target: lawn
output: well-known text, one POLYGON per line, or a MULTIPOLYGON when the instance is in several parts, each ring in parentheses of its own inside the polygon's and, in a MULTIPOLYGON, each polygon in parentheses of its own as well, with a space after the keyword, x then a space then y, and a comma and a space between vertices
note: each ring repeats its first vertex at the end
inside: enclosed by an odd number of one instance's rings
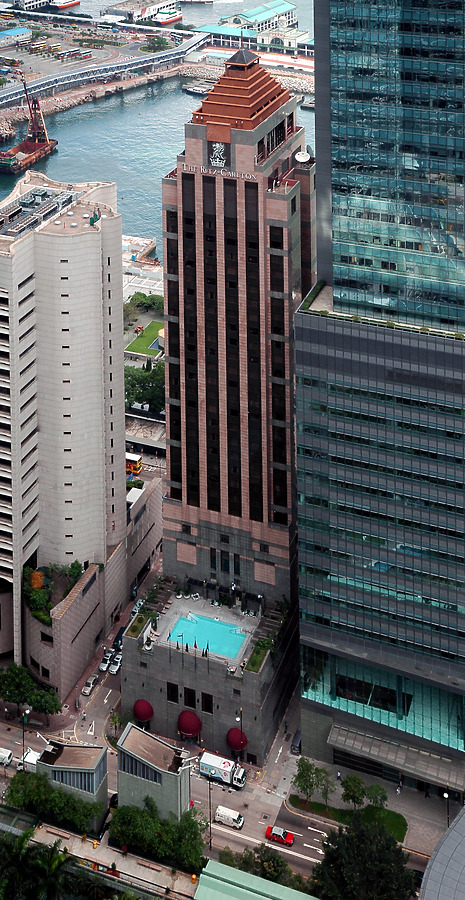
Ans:
POLYGON ((159 351, 158 349, 150 349, 150 345, 155 341, 161 328, 163 328, 163 322, 152 321, 144 328, 144 332, 133 340, 131 344, 127 347, 125 349, 130 352, 153 355, 157 355, 159 351))
MULTIPOLYGON (((406 833, 408 825, 407 821, 401 814, 391 810, 377 808, 369 804, 360 811, 363 821, 371 824, 376 822, 384 825, 388 832, 392 834, 398 842, 402 843, 406 833)), ((295 794, 291 794, 289 798, 291 805, 306 812, 312 812, 327 819, 331 819, 338 823, 348 825, 354 813, 351 809, 342 809, 329 806, 326 808, 323 802, 307 801, 295 794)))

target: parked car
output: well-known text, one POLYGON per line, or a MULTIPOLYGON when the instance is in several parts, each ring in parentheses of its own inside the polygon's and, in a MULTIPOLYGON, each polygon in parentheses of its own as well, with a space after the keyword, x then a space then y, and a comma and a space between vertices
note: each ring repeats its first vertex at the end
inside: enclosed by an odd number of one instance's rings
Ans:
POLYGON ((111 651, 107 651, 101 661, 99 665, 99 670, 102 672, 106 672, 108 669, 113 655, 111 651))
POLYGON ((82 688, 81 693, 86 696, 90 694, 98 681, 98 674, 94 673, 87 680, 82 688))
POLYGON ((117 653, 111 662, 108 670, 110 674, 117 674, 121 667, 122 661, 122 653, 117 653))
POLYGON ((287 831, 279 827, 273 826, 269 826, 266 830, 266 838, 273 841, 290 846, 294 843, 295 838, 293 833, 287 831))
POLYGON ((125 629, 125 625, 118 630, 118 631, 113 642, 112 649, 113 653, 119 653, 122 649, 123 636, 125 629))

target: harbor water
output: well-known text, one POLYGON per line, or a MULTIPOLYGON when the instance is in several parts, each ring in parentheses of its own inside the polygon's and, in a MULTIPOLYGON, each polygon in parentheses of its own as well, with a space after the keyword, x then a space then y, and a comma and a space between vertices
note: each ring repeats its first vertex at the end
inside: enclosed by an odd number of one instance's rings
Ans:
MULTIPOLYGON (((65 112, 47 117, 46 122, 50 137, 58 140, 58 151, 34 166, 52 179, 67 182, 74 182, 99 180, 116 181, 118 189, 118 209, 122 215, 123 233, 157 238, 157 256, 162 256, 161 200, 161 180, 176 164, 176 155, 184 149, 184 126, 202 100, 181 90, 181 79, 175 78, 150 86, 138 88, 78 106, 65 112)), ((312 111, 298 109, 298 120, 306 129, 306 143, 314 146, 314 115, 312 111)), ((12 190, 17 178, 3 174, 0 178, 0 200, 12 190)), ((18 127, 15 141, 4 145, 4 149, 24 138, 26 126, 18 127)))
MULTIPOLYGON (((58 151, 35 167, 53 179, 68 182, 99 180, 116 181, 118 188, 118 208, 122 215, 123 233, 157 238, 157 253, 161 258, 161 178, 176 165, 176 155, 184 148, 184 126, 201 102, 201 98, 182 91, 180 78, 173 78, 161 83, 128 91, 79 106, 57 115, 47 116, 46 122, 50 137, 58 140, 58 151)), ((255 5, 249 0, 214 0, 213 4, 181 4, 184 24, 200 25, 218 21, 223 16, 245 11, 255 5)), ((312 28, 312 3, 308 0, 296 0, 299 28, 312 28)), ((298 109, 298 121, 306 128, 306 144, 314 145, 314 111, 298 109)), ((78 11, 98 17, 105 4, 100 0, 82 0, 78 11)), ((12 176, 0 176, 0 200, 10 192, 17 179, 12 176)), ((4 150, 25 137, 26 125, 18 127, 15 140, 4 145, 4 150)))

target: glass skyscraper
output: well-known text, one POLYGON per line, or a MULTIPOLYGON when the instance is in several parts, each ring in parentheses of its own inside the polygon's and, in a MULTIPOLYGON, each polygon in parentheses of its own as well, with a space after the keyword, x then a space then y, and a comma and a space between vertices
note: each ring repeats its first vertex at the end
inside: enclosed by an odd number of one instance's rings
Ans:
POLYGON ((325 288, 302 305, 296 316, 297 427, 301 636, 302 750, 316 758, 370 771, 378 776, 464 791, 465 707, 465 529, 464 456, 465 434, 464 388, 465 362, 464 152, 465 2, 337 2, 323 0, 315 6, 316 143, 318 246, 318 278, 325 288))
POLYGON ((465 138, 464 134, 465 12, 463 0, 365 0, 341 2, 321 0, 315 4, 315 24, 317 185, 326 201, 319 234, 320 275, 333 282, 335 308, 356 313, 376 314, 404 321, 443 324, 455 328, 464 323, 465 266, 464 215, 465 138), (332 246, 328 218, 332 191, 332 246), (330 159, 332 163, 332 177, 328 179, 330 159))

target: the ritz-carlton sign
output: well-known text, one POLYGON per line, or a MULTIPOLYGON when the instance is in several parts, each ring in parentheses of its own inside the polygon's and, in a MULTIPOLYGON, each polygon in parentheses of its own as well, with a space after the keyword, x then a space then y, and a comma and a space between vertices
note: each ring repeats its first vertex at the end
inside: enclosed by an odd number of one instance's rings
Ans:
POLYGON ((226 177, 237 178, 256 181, 257 179, 255 174, 238 172, 226 169, 217 169, 201 166, 183 164, 183 171, 191 173, 196 173, 198 170, 201 174, 212 175, 220 175, 226 177))
POLYGON ((183 171, 194 173, 198 171, 202 174, 213 175, 219 175, 227 177, 233 177, 248 180, 257 181, 256 174, 233 171, 229 169, 230 161, 230 145, 219 142, 208 142, 208 150, 210 166, 183 164, 183 171))

